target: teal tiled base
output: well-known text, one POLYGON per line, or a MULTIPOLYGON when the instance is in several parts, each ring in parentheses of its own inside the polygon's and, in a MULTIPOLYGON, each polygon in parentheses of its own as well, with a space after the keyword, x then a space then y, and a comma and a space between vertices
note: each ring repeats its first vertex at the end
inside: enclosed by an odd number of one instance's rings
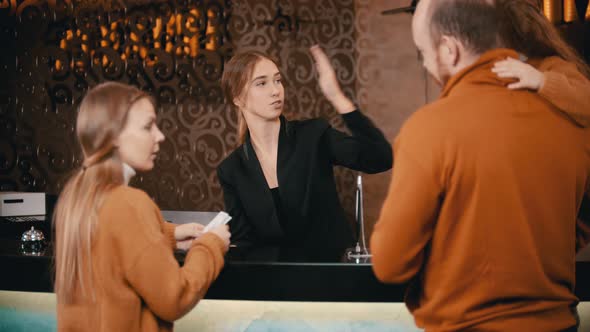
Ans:
POLYGON ((0 331, 13 332, 49 332, 56 331, 56 319, 54 315, 46 313, 40 313, 28 311, 23 311, 6 308, 0 308, 0 331))
POLYGON ((299 320, 288 320, 290 319, 279 320, 257 319, 250 323, 244 332, 348 332, 359 331, 382 332, 415 332, 421 330, 402 325, 402 324, 367 321, 341 322, 335 321, 332 322, 328 321, 318 322, 299 320))

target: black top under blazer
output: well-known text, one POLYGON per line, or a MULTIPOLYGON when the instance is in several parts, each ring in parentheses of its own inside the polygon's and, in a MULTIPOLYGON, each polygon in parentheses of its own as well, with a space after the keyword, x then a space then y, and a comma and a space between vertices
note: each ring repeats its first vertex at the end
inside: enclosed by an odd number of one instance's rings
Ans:
POLYGON ((233 242, 239 246, 258 245, 274 245, 296 249, 319 260, 334 260, 339 258, 345 248, 354 245, 354 236, 338 197, 333 171, 333 165, 340 165, 367 173, 376 173, 388 170, 392 167, 393 157, 391 145, 378 128, 359 110, 341 116, 353 135, 348 135, 332 128, 325 119, 313 119, 301 121, 288 121, 281 115, 277 164, 277 174, 283 218, 279 220, 271 193, 249 137, 220 164, 217 170, 219 180, 224 193, 225 209, 233 217, 229 224, 233 242))

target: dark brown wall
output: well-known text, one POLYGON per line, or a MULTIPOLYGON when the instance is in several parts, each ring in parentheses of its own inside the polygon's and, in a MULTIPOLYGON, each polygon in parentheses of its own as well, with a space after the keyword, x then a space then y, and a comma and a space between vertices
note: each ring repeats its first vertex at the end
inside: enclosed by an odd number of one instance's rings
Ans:
MULTIPOLYGON (((383 10, 408 6, 410 1, 398 0, 357 0, 356 5, 357 48, 358 52, 357 71, 357 88, 360 104, 367 114, 377 122, 386 135, 392 142, 404 122, 413 112, 438 95, 439 89, 428 77, 422 65, 412 39, 411 30, 411 15, 403 13, 394 15, 381 15, 383 10)), ((390 172, 384 174, 364 175, 365 200, 365 218, 368 228, 367 234, 370 234, 373 224, 378 218, 381 207, 389 186, 390 172)))

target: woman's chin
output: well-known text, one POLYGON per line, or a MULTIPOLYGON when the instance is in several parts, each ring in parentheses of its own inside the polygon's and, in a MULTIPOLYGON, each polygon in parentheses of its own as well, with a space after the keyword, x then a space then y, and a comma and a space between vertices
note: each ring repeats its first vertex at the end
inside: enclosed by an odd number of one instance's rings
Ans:
POLYGON ((153 161, 148 161, 150 162, 147 162, 143 165, 141 165, 134 169, 139 173, 140 172, 147 172, 152 171, 155 165, 153 161))
POLYGON ((275 119, 281 116, 282 112, 283 112, 283 108, 281 107, 279 108, 273 108, 269 113, 268 119, 275 119))

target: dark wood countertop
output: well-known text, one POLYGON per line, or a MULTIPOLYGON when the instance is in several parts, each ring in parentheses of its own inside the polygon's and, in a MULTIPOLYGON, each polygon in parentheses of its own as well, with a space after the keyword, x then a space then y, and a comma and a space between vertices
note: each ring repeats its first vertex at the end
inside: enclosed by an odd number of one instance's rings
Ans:
MULTIPOLYGON (((253 261, 243 261, 230 251, 226 264, 220 275, 209 290, 205 298, 211 299, 286 301, 370 302, 402 302, 406 285, 389 285, 380 283, 374 276, 370 264, 362 263, 281 262, 263 258, 253 261)), ((20 241, 12 239, 0 239, 0 264, 2 268, 0 275, 0 290, 39 292, 52 292, 52 258, 50 245, 41 255, 28 255, 21 252, 20 241)), ((578 261, 576 267, 577 286, 575 291, 581 301, 590 301, 590 261, 578 261)), ((178 260, 182 263, 182 255, 177 255, 178 260)))

